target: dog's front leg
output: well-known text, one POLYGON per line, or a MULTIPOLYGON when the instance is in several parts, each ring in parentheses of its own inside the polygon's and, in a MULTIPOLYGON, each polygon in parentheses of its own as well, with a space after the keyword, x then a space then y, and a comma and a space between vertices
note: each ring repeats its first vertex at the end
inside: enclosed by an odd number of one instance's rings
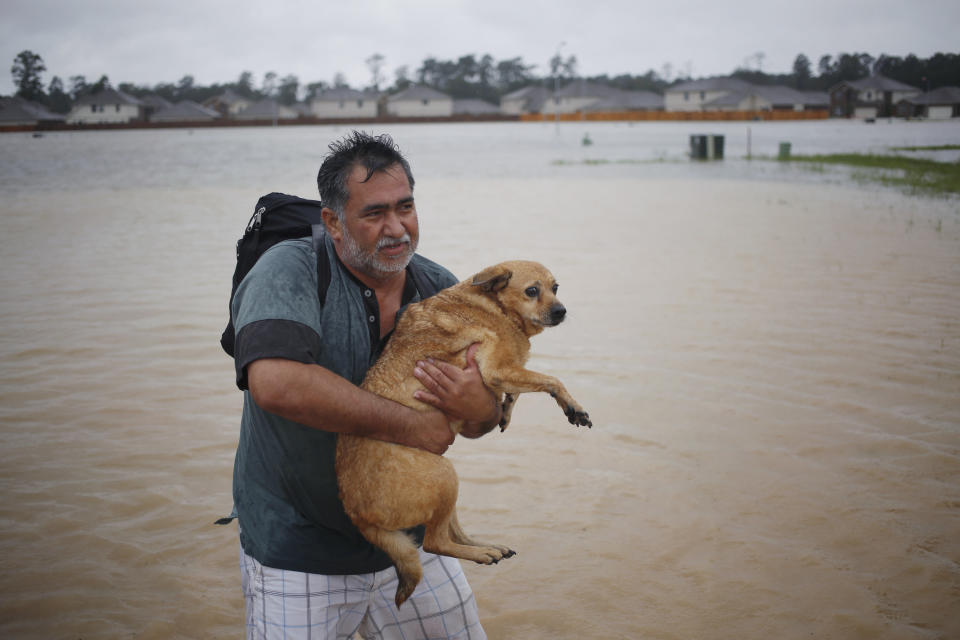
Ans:
POLYGON ((592 423, 587 412, 580 406, 568 392, 560 380, 554 377, 525 369, 518 369, 500 370, 491 376, 491 386, 508 394, 514 395, 529 392, 547 392, 553 397, 564 412, 571 424, 591 427, 592 423))

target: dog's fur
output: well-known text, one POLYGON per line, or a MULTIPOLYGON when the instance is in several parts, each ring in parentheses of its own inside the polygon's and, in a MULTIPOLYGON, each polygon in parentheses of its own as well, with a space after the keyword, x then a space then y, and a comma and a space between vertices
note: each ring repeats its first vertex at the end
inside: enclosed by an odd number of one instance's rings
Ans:
MULTIPOLYGON (((503 402, 501 429, 508 425, 516 394, 541 391, 551 393, 572 424, 592 426, 589 416, 556 378, 524 369, 529 353, 529 337, 563 321, 566 311, 556 298, 556 281, 549 271, 536 262, 514 261, 496 265, 419 303, 411 304, 401 317, 383 355, 369 371, 362 387, 419 411, 433 408, 413 398, 414 391, 424 387, 412 374, 417 362, 430 357, 465 367, 467 347, 480 342, 475 358, 484 382, 503 402)), ((422 450, 355 436, 339 435, 336 464, 341 498, 346 512, 368 541, 387 552, 396 567, 399 579, 396 601, 398 607, 410 596, 422 576, 417 550, 405 530, 421 524, 427 525, 423 546, 429 552, 490 564, 515 554, 507 547, 470 540, 459 527, 455 509, 459 481, 450 461, 422 450)), ((453 423, 451 427, 457 434, 463 423, 453 423)))

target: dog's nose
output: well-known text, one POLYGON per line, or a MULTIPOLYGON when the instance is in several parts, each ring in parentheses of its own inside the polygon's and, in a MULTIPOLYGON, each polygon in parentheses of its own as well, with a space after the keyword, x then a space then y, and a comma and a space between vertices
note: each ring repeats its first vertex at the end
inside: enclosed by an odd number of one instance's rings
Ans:
POLYGON ((555 304, 551 309, 551 320, 553 324, 558 324, 564 320, 566 314, 566 310, 564 306, 560 304, 555 304))

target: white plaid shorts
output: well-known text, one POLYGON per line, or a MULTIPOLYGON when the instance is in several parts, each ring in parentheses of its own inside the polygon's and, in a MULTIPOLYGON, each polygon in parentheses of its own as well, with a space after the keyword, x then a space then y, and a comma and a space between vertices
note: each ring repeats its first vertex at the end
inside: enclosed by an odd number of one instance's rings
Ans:
POLYGON ((355 575, 328 575, 304 573, 265 567, 241 550, 242 587, 246 603, 246 630, 248 640, 275 639, 347 640, 358 636, 363 639, 406 640, 450 639, 485 640, 486 636, 480 624, 475 600, 457 559, 426 553, 421 548, 420 557, 423 568, 423 577, 411 597, 398 610, 393 600, 398 583, 394 567, 374 573, 355 575))

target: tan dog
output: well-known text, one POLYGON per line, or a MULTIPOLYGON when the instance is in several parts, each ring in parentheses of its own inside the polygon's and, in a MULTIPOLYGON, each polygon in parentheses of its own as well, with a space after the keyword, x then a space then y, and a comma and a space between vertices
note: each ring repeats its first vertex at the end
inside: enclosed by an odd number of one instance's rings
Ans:
MULTIPOLYGON (((536 262, 516 261, 496 265, 421 302, 410 305, 400 319, 384 353, 367 374, 362 387, 419 411, 433 408, 413 398, 414 391, 424 387, 412 374, 418 360, 430 357, 465 367, 465 352, 472 343, 481 343, 474 357, 486 386, 503 399, 502 430, 508 425, 516 394, 527 392, 550 392, 572 424, 592 426, 589 416, 556 378, 524 369, 529 353, 529 337, 563 321, 566 311, 556 298, 557 283, 549 271, 536 262)), ((355 436, 339 435, 336 465, 343 507, 366 539, 389 554, 398 572, 399 584, 395 599, 398 607, 412 594, 422 575, 417 549, 405 530, 425 523, 426 527, 423 546, 426 551, 491 565, 515 553, 506 547, 473 541, 465 535, 458 523, 455 509, 458 492, 458 477, 449 460, 422 450, 355 436)), ((457 434, 463 423, 452 423, 451 427, 457 434)))

